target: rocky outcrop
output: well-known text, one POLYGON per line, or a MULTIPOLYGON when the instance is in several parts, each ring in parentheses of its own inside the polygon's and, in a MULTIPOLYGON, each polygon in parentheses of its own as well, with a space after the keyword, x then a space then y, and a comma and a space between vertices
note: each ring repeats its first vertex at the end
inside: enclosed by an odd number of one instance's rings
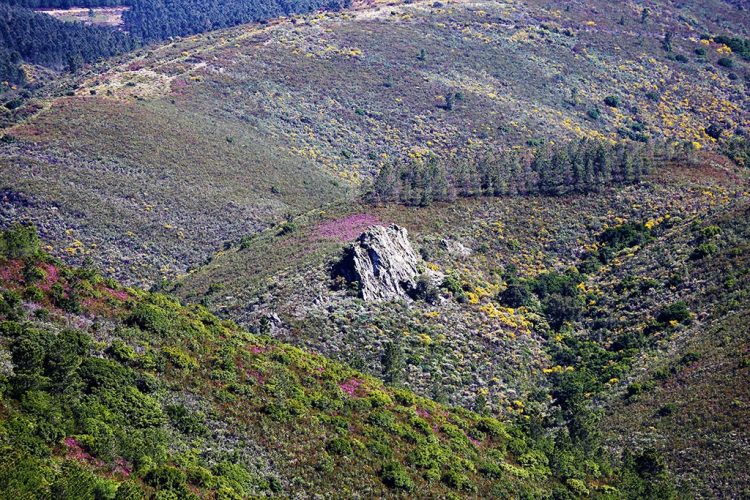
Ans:
MULTIPOLYGON (((369 301, 384 301, 410 298, 416 289, 418 276, 423 265, 423 261, 414 250, 408 239, 407 229, 394 225, 388 227, 372 226, 361 235, 347 252, 339 267, 339 273, 351 282, 358 281, 360 293, 363 299, 369 301)), ((439 277, 430 273, 431 280, 438 281, 439 277)))

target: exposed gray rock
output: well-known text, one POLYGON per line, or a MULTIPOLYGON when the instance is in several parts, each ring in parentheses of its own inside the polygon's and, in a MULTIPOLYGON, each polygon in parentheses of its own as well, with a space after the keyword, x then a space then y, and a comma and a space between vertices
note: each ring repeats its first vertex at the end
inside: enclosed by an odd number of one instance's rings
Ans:
POLYGON ((440 241, 442 246, 452 257, 467 257, 472 254, 472 250, 464 245, 460 242, 455 240, 449 239, 444 239, 440 241))
MULTIPOLYGON (((416 279, 423 267, 423 261, 414 250, 408 239, 407 229, 394 225, 388 227, 372 226, 363 233, 351 247, 341 264, 339 271, 350 281, 359 281, 361 297, 368 301, 383 301, 403 299, 409 299, 416 286, 416 279)), ((441 278, 438 273, 430 272, 431 281, 438 282, 441 278)))

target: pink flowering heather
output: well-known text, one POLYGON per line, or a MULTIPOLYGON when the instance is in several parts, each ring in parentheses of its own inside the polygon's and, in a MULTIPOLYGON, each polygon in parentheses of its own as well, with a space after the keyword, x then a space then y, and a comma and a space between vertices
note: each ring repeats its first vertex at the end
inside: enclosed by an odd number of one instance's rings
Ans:
POLYGON ((63 441, 67 449, 66 457, 71 460, 75 460, 79 462, 87 463, 98 467, 102 467, 106 464, 101 460, 97 459, 84 450, 81 444, 73 437, 67 437, 63 441))
POLYGON ((417 408, 416 410, 416 414, 421 417, 424 418, 426 418, 430 416, 430 412, 428 410, 420 408, 417 408))
MULTIPOLYGON (((96 458, 87 452, 80 443, 74 437, 66 437, 63 441, 67 451, 66 458, 90 465, 99 468, 103 468, 107 465, 103 460, 96 458)), ((113 474, 120 475, 126 478, 132 474, 132 467, 124 458, 120 457, 116 459, 111 471, 113 474)))
POLYGON ((59 280, 59 274, 57 269, 55 265, 49 264, 41 265, 45 271, 46 275, 46 280, 39 286, 44 290, 49 291, 54 284, 59 280))
POLYGON ((340 389, 351 397, 355 397, 356 393, 359 388, 363 383, 360 379, 352 378, 345 382, 339 384, 340 389))
POLYGON ((115 290, 108 287, 104 287, 104 290, 114 298, 119 300, 124 301, 128 300, 131 296, 126 292, 122 290, 115 290))
POLYGON ((21 271, 24 264, 20 261, 11 261, 6 263, 5 263, 0 271, 0 279, 7 282, 16 281, 21 281, 21 271))
POLYGON ((123 476, 126 478, 130 477, 132 470, 131 466, 122 458, 116 459, 114 467, 112 471, 114 474, 118 474, 123 476))
POLYGON ((263 385, 265 381, 265 376, 264 378, 263 374, 256 370, 249 370, 246 372, 248 377, 251 377, 255 379, 258 383, 258 384, 263 385))
POLYGON ((269 351, 271 349, 268 347, 254 345, 249 347, 250 354, 251 353, 255 355, 261 354, 269 351))
POLYGON ((315 233, 319 238, 343 241, 349 241, 354 239, 370 226, 381 224, 378 218, 374 215, 361 213, 347 216, 343 218, 323 222, 318 225, 315 233))

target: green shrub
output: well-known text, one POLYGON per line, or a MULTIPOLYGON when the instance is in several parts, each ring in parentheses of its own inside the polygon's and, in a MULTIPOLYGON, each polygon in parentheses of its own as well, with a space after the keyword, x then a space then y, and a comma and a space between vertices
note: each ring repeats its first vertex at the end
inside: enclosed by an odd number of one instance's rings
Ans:
POLYGON ((396 462, 390 462, 381 468, 381 478, 386 485, 392 488, 410 492, 414 489, 414 483, 408 473, 400 463, 396 462))
POLYGON ((204 436, 208 434, 208 429, 205 424, 205 415, 192 412, 183 405, 169 405, 165 407, 165 411, 168 416, 171 423, 181 432, 190 436, 204 436))
POLYGON ((38 287, 34 285, 27 287, 24 291, 24 297, 27 301, 34 302, 40 302, 44 300, 45 296, 44 292, 38 287))
POLYGON ((368 397, 370 401, 373 408, 388 406, 392 404, 393 402, 392 398, 386 393, 380 390, 374 390, 370 392, 368 397))
POLYGON ((102 402, 107 405, 114 415, 117 422, 122 425, 127 425, 138 428, 158 427, 165 423, 166 419, 158 402, 151 397, 142 393, 134 387, 128 386, 117 390, 113 389, 105 389, 101 391, 102 402))
POLYGON ((503 424, 497 420, 493 418, 489 417, 483 417, 478 421, 476 425, 477 429, 486 434, 494 438, 504 438, 509 439, 509 436, 503 424))
POLYGON ((657 322, 663 324, 667 324, 672 321, 676 321, 679 323, 689 322, 691 315, 687 305, 684 301, 679 301, 665 307, 659 311, 656 317, 657 322))
POLYGON ((339 437, 330 439, 326 445, 326 450, 331 453, 337 455, 350 455, 353 450, 352 445, 350 440, 345 438, 337 438, 339 437))
POLYGON ((509 307, 517 308, 523 306, 527 307, 533 304, 533 297, 527 281, 521 280, 514 276, 507 277, 507 285, 505 290, 500 293, 499 297, 500 302, 509 307))
POLYGON ((250 472, 244 467, 239 464, 233 463, 226 461, 222 461, 214 467, 213 472, 217 478, 220 485, 229 488, 241 496, 240 497, 245 498, 250 496, 255 486, 262 482, 262 478, 260 478, 250 472))
POLYGON ((604 102, 607 106, 614 107, 619 107, 620 103, 620 97, 611 95, 604 98, 604 102))
POLYGON ((566 480, 565 484, 579 497, 583 497, 588 496, 590 492, 585 482, 579 479, 572 478, 566 480))
POLYGON ((416 281, 416 284, 412 293, 412 297, 417 300, 423 300, 428 303, 432 304, 438 301, 440 297, 439 290, 432 282, 431 278, 425 274, 420 274, 416 281))
POLYGON ((458 276, 451 274, 446 276, 441 284, 441 288, 445 289, 452 293, 454 297, 458 297, 464 295, 464 293, 461 282, 458 276))
POLYGON ((145 498, 145 495, 141 489, 136 482, 132 481, 125 481, 120 483, 118 487, 115 495, 113 500, 141 500, 145 498))
POLYGON ((0 256, 10 259, 32 258, 40 255, 40 240, 34 227, 16 223, 0 235, 0 256))
POLYGON ((672 403, 668 403, 660 407, 658 411, 657 410, 657 415, 661 417, 665 417, 673 414, 676 412, 677 408, 676 404, 672 403))
POLYGON ((413 392, 403 389, 397 389, 393 391, 393 395, 396 400, 400 405, 405 406, 413 406, 416 402, 416 397, 413 392))
POLYGON ((694 260, 699 260, 714 254, 718 252, 718 248, 716 244, 709 242, 702 243, 692 251, 690 258, 694 260))
POLYGON ((169 333, 173 325, 173 318, 171 314, 157 305, 140 302, 126 319, 126 323, 131 326, 137 326, 143 330, 161 335, 165 335, 169 333))
POLYGON ((299 229, 299 223, 291 221, 287 221, 279 226, 279 230, 277 234, 280 236, 286 235, 294 232, 299 229))
POLYGON ((86 385, 88 389, 105 388, 117 389, 132 385, 135 380, 135 373, 130 369, 116 362, 101 358, 89 357, 83 361, 78 369, 78 373, 86 385))
POLYGON ((408 458, 410 463, 415 466, 422 469, 440 469, 447 460, 448 456, 448 452, 443 447, 436 443, 427 443, 425 444, 419 445, 410 453, 408 458))
POLYGON ((161 490, 168 490, 177 492, 186 490, 187 475, 184 472, 174 467, 168 466, 162 466, 154 469, 145 476, 144 482, 158 491, 161 490))
POLYGON ((455 469, 450 469, 442 474, 441 481, 448 486, 454 489, 468 492, 472 492, 476 490, 476 486, 472 484, 468 477, 455 469))

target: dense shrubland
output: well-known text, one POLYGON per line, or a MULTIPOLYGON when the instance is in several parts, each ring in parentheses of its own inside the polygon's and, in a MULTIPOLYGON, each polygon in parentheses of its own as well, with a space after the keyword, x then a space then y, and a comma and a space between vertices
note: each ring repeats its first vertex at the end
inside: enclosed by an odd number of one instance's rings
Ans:
MULTIPOLYGON (((122 288, 88 268, 70 269, 41 252, 34 229, 17 225, 2 234, 0 260, 0 489, 14 496, 60 496, 108 498, 239 498, 262 494, 292 494, 303 491, 380 494, 418 491, 432 495, 551 495, 563 498, 589 493, 614 494, 622 484, 621 492, 664 491, 664 470, 642 470, 649 454, 637 453, 620 458, 605 454, 585 423, 579 432, 588 435, 584 441, 573 435, 567 456, 559 455, 561 444, 531 424, 503 423, 490 416, 444 407, 405 390, 384 387, 382 383, 321 357, 246 332, 198 307, 184 307, 170 297, 122 288)), ((579 414, 579 407, 570 407, 569 419, 579 414)))

